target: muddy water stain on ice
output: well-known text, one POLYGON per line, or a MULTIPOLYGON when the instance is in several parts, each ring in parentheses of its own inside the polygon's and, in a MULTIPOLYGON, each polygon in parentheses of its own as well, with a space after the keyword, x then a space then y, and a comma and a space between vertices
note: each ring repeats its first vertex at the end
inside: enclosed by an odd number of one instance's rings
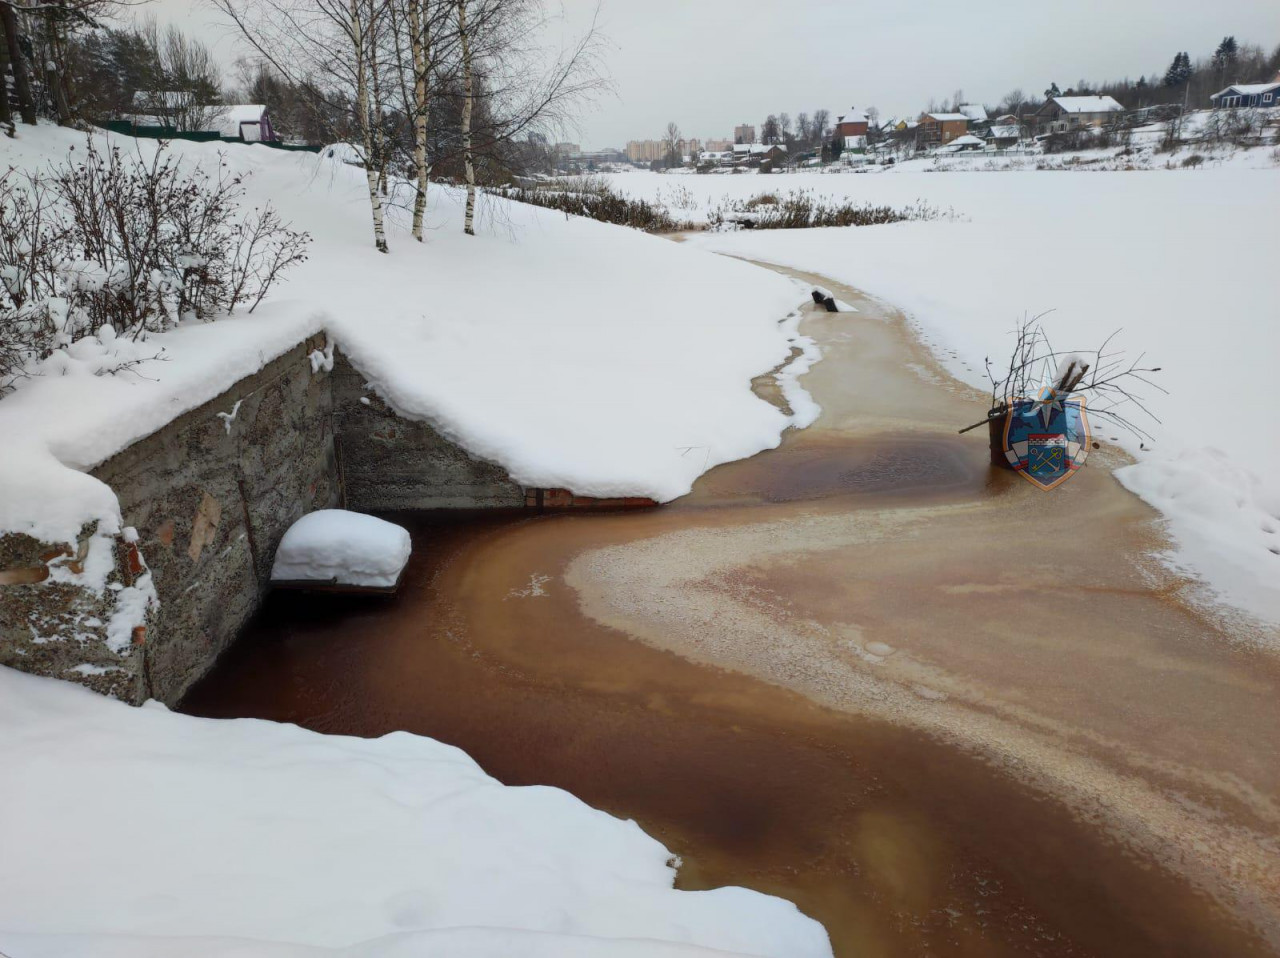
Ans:
POLYGON ((274 596, 251 630, 183 704, 185 712, 222 717, 250 716, 295 722, 323 732, 372 736, 405 729, 458 745, 504 783, 560 785, 592 805, 636 820, 685 859, 679 884, 687 889, 739 884, 788 897, 827 926, 840 955, 1023 955, 1248 954, 1253 942, 1185 882, 1143 865, 1119 846, 987 764, 917 732, 817 707, 803 697, 743 675, 700 667, 583 619, 562 579, 564 566, 579 551, 653 532, 647 515, 519 520, 489 518, 416 529, 415 555, 404 593, 389 602, 320 601, 286 593, 274 596))
POLYGON ((403 728, 459 745, 502 782, 563 786, 590 804, 636 820, 684 858, 682 888, 742 884, 790 898, 827 926, 839 955, 1213 955, 1270 953, 1257 924, 1272 915, 1278 720, 1276 665, 1265 655, 1234 646, 1177 598, 1180 585, 1135 557, 1150 534, 1150 513, 1097 467, 1048 496, 1009 474, 987 470, 984 444, 947 435, 978 399, 940 373, 891 313, 859 300, 860 314, 810 315, 805 326, 829 354, 803 381, 825 407, 819 424, 760 457, 711 471, 688 498, 662 510, 618 515, 414 519, 415 552, 403 592, 392 601, 334 602, 280 594, 183 707, 194 714, 267 717, 330 732, 372 736, 403 728), (1053 596, 1055 628, 1027 629, 1025 615, 1053 596))

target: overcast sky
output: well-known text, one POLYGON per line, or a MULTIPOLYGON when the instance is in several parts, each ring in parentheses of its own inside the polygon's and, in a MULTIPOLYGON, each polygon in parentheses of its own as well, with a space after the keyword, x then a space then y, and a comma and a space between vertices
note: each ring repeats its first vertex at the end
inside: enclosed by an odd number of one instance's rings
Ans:
MULTIPOLYGON (((1063 89, 1083 78, 1098 80, 1163 71, 1175 52, 1185 49, 1195 58, 1210 53, 1225 34, 1270 48, 1280 43, 1280 0, 1072 0, 1057 5, 1013 0, 887 0, 602 0, 599 26, 607 39, 603 55, 615 88, 582 116, 579 131, 568 136, 588 148, 625 145, 626 140, 658 138, 671 120, 688 136, 729 139, 736 123, 760 124, 768 113, 829 111, 833 117, 851 107, 877 107, 883 115, 921 112, 931 98, 946 99, 958 88, 975 102, 995 102, 1015 86, 1037 94, 1056 81, 1063 89)), ((205 37, 226 61, 233 57, 234 45, 202 0, 158 0, 144 8, 205 37)), ((549 9, 563 13, 565 31, 584 29, 596 0, 548 0, 549 9)))

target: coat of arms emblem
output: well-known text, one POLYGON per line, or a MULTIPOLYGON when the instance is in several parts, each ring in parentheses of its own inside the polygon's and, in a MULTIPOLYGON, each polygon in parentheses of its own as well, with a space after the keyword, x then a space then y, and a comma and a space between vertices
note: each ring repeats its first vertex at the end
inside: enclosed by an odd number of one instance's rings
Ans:
POLYGON ((1089 451, 1091 440, 1083 397, 1069 397, 1050 386, 1045 386, 1035 399, 1020 398, 1013 401, 1006 415, 1003 433, 1003 446, 1006 459, 1012 468, 1042 490, 1053 489, 1075 474, 1084 463, 1089 451))

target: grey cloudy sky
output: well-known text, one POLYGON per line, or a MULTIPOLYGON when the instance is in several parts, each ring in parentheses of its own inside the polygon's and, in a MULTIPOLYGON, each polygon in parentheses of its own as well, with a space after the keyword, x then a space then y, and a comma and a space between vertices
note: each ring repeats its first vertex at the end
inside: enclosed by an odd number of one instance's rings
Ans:
MULTIPOLYGON (((995 102, 1014 86, 1039 93, 1053 80, 1064 89, 1082 78, 1097 80, 1162 71, 1177 50, 1188 50, 1193 58, 1209 54, 1225 34, 1270 48, 1280 43, 1280 0, 1075 0, 1056 4, 1018 0, 897 0, 602 0, 599 24, 608 41, 603 54, 615 88, 582 116, 576 137, 586 147, 623 146, 628 139, 659 138, 668 121, 675 121, 687 137, 730 137, 735 123, 760 123, 769 112, 845 111, 850 106, 879 108, 882 115, 920 112, 931 98, 949 98, 957 88, 977 102, 995 102)), ((202 35, 228 59, 235 46, 201 0, 159 0, 147 8, 202 35)), ((547 0, 552 10, 563 12, 565 31, 581 30, 596 5, 595 0, 547 0)))

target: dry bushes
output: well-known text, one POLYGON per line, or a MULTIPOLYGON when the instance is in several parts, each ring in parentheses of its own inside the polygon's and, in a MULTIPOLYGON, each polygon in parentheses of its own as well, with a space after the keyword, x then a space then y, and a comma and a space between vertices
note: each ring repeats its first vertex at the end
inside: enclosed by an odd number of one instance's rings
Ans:
POLYGON ((285 271, 304 260, 310 235, 289 229, 270 206, 244 210, 242 181, 220 157, 215 169, 184 168, 162 143, 151 158, 124 155, 118 147, 100 153, 90 146, 38 174, 8 171, 0 180, 0 390, 29 364, 105 326, 133 339, 169 328, 181 320, 211 320, 246 304, 251 312, 285 271))

